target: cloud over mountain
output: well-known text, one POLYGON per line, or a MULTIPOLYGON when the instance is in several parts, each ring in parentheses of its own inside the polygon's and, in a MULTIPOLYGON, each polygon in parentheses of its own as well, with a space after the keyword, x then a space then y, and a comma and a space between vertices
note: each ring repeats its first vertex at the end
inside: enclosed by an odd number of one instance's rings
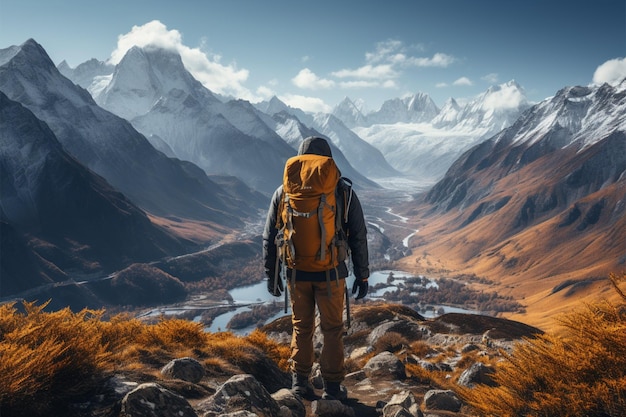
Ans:
POLYGON ((117 47, 112 53, 109 60, 111 64, 117 65, 132 47, 165 49, 179 53, 185 65, 193 75, 199 81, 207 88, 213 92, 227 96, 233 96, 250 100, 259 98, 243 85, 249 76, 249 70, 238 68, 235 63, 224 65, 220 55, 208 53, 200 48, 192 48, 183 44, 182 34, 177 30, 170 30, 157 19, 140 26, 133 26, 130 32, 119 36, 117 47))

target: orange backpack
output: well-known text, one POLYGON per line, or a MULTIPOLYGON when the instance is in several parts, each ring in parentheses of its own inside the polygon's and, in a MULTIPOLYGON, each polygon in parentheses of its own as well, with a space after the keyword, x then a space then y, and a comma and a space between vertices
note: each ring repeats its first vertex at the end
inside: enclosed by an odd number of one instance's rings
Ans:
POLYGON ((337 214, 337 200, 335 192, 340 178, 340 171, 331 157, 309 154, 303 154, 288 159, 285 166, 283 182, 283 198, 280 204, 277 219, 278 234, 276 239, 278 254, 284 265, 291 269, 313 272, 328 271, 338 266, 339 262, 337 235, 340 229, 340 220, 337 214))

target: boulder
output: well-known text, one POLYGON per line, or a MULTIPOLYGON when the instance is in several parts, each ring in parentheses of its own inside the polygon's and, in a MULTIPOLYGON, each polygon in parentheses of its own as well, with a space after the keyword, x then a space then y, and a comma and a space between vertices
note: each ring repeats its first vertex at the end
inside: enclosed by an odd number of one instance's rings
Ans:
POLYGON ((145 383, 140 385, 129 393, 123 398, 121 406, 120 417, 197 417, 197 415, 186 399, 170 391, 155 383, 145 383))
POLYGON ((393 354, 391 352, 385 351, 375 356, 367 362, 363 369, 368 378, 377 379, 397 379, 402 380, 406 379, 405 365, 393 354))
POLYGON ((461 349, 461 353, 468 353, 472 351, 478 350, 481 348, 475 344, 471 343, 467 343, 469 344, 465 344, 461 349))
POLYGON ((166 377, 170 378, 179 379, 193 383, 198 383, 205 375, 205 370, 202 364, 194 358, 189 357, 173 359, 161 369, 161 374, 166 377))
POLYGON ((449 390, 429 390, 424 396, 424 402, 426 410, 442 410, 456 412, 460 410, 462 403, 453 391, 449 390))
POLYGON ((411 322, 407 320, 399 319, 401 320, 396 320, 385 322, 374 328, 368 336, 368 342, 370 346, 374 345, 380 337, 390 332, 399 333, 409 341, 421 340, 423 335, 422 328, 419 324, 411 322))
POLYGON ((419 365, 424 369, 428 371, 447 372, 452 372, 452 368, 449 364, 441 362, 435 363, 430 362, 426 361, 419 361, 419 365))
POLYGON ((214 417, 238 411, 247 411, 253 413, 259 417, 281 417, 282 413, 279 405, 271 396, 264 386, 260 384, 254 376, 249 374, 242 374, 233 376, 218 388, 214 395, 198 404, 197 409, 201 411, 203 417, 214 417))
POLYGON ((311 410, 313 415, 319 417, 355 417, 355 411, 350 407, 337 400, 325 400, 316 400, 311 403, 311 410))
POLYGON ((394 395, 391 399, 383 408, 383 417, 424 417, 419 407, 419 405, 413 393, 409 391, 404 391, 394 395))
POLYGON ((490 386, 497 386, 496 382, 493 380, 492 375, 494 374, 495 370, 491 367, 481 362, 477 362, 473 364, 461 374, 457 382, 460 386, 472 387, 476 384, 484 384, 490 386))
POLYGON ((285 407, 290 411, 289 415, 295 417, 305 417, 306 413, 306 410, 302 400, 292 393, 289 389, 284 388, 270 395, 277 402, 280 407, 285 407))

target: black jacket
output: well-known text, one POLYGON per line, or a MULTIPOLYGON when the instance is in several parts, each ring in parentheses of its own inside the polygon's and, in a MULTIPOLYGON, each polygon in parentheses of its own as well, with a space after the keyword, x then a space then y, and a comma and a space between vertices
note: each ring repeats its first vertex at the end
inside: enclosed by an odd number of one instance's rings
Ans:
MULTIPOLYGON (((342 212, 342 227, 347 236, 353 265, 353 271, 356 279, 364 279, 369 277, 369 268, 367 238, 367 231, 362 209, 359 199, 344 179, 340 179, 338 186, 337 205, 345 208, 344 195, 351 195, 350 204, 348 208, 348 217, 346 222, 342 212)), ((276 222, 278 214, 278 207, 283 195, 282 185, 277 188, 272 197, 267 216, 263 237, 263 255, 265 272, 268 278, 273 279, 275 271, 277 251, 275 239, 277 233, 276 222)), ((296 280, 301 281, 326 281, 326 272, 313 272, 297 271, 296 280)), ((340 278, 348 277, 348 270, 346 264, 342 262, 337 269, 340 278)), ((291 276, 290 270, 287 276, 291 276)))

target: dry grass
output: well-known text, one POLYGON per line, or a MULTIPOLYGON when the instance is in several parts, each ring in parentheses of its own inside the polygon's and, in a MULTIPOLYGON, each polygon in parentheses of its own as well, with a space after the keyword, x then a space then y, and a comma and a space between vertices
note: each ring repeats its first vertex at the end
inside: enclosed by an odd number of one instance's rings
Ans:
POLYGON ((480 415, 508 417, 519 416, 539 416, 566 417, 583 415, 592 417, 621 416, 626 415, 626 298, 618 283, 626 281, 626 272, 621 277, 611 274, 610 281, 624 302, 617 305, 605 301, 586 305, 585 309, 575 311, 561 317, 560 321, 565 330, 562 335, 545 334, 518 344, 511 355, 505 355, 506 360, 498 366, 494 377, 499 385, 495 387, 480 386, 473 389, 462 389, 461 394, 467 402, 479 411, 480 415))
POLYGON ((388 332, 383 335, 375 342, 374 347, 374 353, 377 354, 386 351, 393 353, 400 351, 400 350, 409 346, 409 341, 405 337, 400 334, 396 332, 388 332))
POLYGON ((106 321, 102 319, 103 311, 84 310, 78 313, 65 309, 54 312, 44 312, 46 304, 37 306, 33 303, 24 303, 21 311, 12 303, 0 307, 0 416, 20 415, 35 416, 62 414, 68 403, 98 389, 113 372, 120 373, 144 374, 148 379, 158 377, 158 370, 173 358, 192 356, 204 363, 210 375, 236 373, 242 366, 249 369, 264 359, 276 362, 284 371, 289 355, 288 348, 271 341, 262 332, 254 332, 246 337, 238 337, 229 332, 217 333, 206 333, 201 324, 179 319, 163 320, 153 324, 147 324, 125 315, 117 315, 106 321))

